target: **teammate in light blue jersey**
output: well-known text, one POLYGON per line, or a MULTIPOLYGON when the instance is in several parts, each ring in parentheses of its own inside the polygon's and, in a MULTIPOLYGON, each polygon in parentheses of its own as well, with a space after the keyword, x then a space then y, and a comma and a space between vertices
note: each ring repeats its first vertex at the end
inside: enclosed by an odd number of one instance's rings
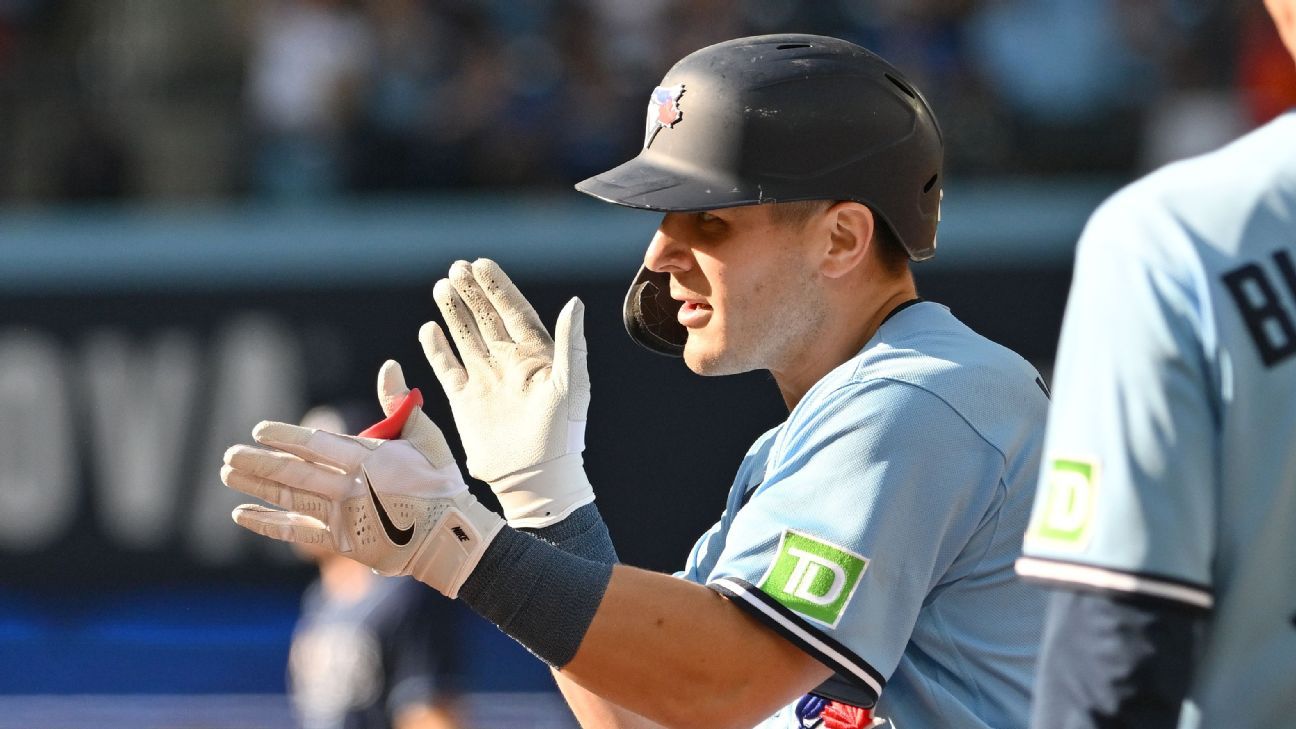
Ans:
MULTIPOLYGON (((814 385, 781 425, 760 437, 741 464, 722 519, 695 545, 682 577, 716 588, 836 672, 816 693, 874 708, 877 719, 895 718, 897 727, 1013 727, 1024 725, 1043 611, 1043 592, 1016 581, 1011 574, 1033 496, 1047 399, 1035 370, 1018 356, 971 331, 940 304, 921 301, 894 312, 861 351, 814 385)), ((792 706, 762 726, 802 727, 792 706)))
MULTIPOLYGON (((1286 727, 1296 725, 1296 368, 1296 113, 1290 112, 1216 152, 1168 166, 1118 193, 1095 213, 1081 238, 1060 346, 1043 474, 1019 572, 1061 588, 1052 599, 1033 721, 1035 727, 1286 727)), ((1296 0, 1270 2, 1286 41, 1296 56, 1296 0)))

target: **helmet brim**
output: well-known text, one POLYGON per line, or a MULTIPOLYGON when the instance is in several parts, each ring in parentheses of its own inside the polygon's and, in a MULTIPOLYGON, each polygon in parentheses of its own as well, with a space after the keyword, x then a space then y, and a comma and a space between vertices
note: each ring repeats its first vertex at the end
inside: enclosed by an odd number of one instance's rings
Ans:
POLYGON ((774 200, 762 198, 760 186, 751 189, 747 186, 728 181, 696 175, 654 162, 644 153, 616 167, 577 183, 574 189, 598 199, 626 207, 663 212, 689 212, 758 204, 774 200))

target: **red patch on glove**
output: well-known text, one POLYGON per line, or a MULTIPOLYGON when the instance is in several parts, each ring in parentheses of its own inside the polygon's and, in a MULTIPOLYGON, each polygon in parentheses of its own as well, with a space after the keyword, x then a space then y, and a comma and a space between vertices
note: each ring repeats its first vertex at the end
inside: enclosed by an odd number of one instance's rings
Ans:
POLYGON ((404 426, 411 414, 423 404, 423 399, 418 388, 411 389, 388 417, 378 423, 367 428, 358 434, 359 436, 387 440, 399 439, 404 426))

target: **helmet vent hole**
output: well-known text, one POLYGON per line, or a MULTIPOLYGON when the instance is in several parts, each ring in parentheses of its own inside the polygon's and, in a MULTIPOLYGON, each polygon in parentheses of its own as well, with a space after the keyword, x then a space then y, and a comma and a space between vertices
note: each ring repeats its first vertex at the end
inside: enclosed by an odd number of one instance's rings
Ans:
POLYGON ((811 44, 805 43, 788 43, 784 44, 781 44, 776 47, 777 50, 785 50, 801 48, 805 48, 812 47, 811 44))
POLYGON ((917 97, 915 93, 908 85, 889 74, 885 74, 886 79, 897 87, 903 92, 910 97, 916 99, 917 97))
POLYGON ((923 188, 923 192, 926 193, 930 191, 936 183, 937 179, 937 175, 933 175, 927 182, 923 188))

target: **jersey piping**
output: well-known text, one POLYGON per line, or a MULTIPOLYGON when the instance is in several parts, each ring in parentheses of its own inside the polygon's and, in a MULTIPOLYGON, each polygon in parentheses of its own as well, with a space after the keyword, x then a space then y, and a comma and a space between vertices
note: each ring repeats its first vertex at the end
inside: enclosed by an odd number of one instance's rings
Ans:
POLYGON ((1036 557, 1021 557, 1016 562, 1016 572, 1028 581, 1085 587, 1092 590, 1143 595, 1182 603, 1204 609, 1211 609, 1215 601, 1212 592, 1207 587, 1163 577, 1059 560, 1036 557))
POLYGON ((724 577, 711 582, 707 586, 731 599, 734 603, 824 664, 868 691, 875 703, 887 681, 880 673, 860 657, 835 640, 816 629, 753 585, 738 578, 724 577))

